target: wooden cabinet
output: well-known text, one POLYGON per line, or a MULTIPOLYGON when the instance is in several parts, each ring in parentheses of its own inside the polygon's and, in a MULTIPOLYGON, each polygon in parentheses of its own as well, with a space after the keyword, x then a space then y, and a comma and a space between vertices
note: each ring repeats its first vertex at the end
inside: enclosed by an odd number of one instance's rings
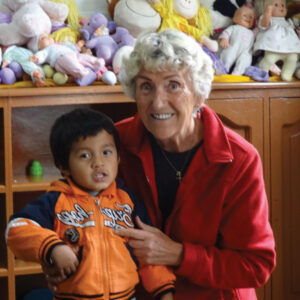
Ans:
MULTIPOLYGON (((87 106, 103 111, 112 117, 115 121, 134 114, 136 110, 134 102, 124 96, 120 86, 103 86, 13 89, 0 90, 0 253, 0 281, 1 299, 15 300, 32 288, 46 285, 39 265, 16 260, 5 244, 4 231, 10 215, 47 189, 50 182, 58 177, 59 173, 53 165, 48 143, 49 130, 54 120, 61 114, 78 106, 87 106), (26 176, 26 170, 32 160, 38 160, 42 163, 44 175, 40 182, 26 176)), ((278 258, 278 265, 270 280, 266 286, 258 290, 259 300, 282 299, 299 299, 300 289, 300 277, 298 253, 300 252, 300 223, 299 219, 300 195, 300 82, 295 83, 268 83, 214 84, 211 96, 207 103, 217 112, 226 125, 234 129, 256 146, 262 158, 267 191, 270 201, 270 216, 276 239, 278 258)))

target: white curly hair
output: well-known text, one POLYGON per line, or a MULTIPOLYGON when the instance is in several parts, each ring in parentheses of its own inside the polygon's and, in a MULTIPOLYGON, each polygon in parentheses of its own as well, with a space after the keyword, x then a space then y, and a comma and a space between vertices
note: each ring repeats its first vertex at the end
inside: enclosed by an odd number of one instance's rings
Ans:
POLYGON ((179 70, 183 69, 188 70, 189 75, 194 88, 195 93, 207 99, 211 89, 214 73, 211 59, 202 49, 200 45, 191 37, 179 31, 168 29, 160 33, 152 32, 143 34, 137 38, 134 48, 130 55, 123 59, 121 70, 120 79, 125 94, 130 98, 135 99, 135 78, 142 68, 151 72, 161 72, 173 70, 179 70))

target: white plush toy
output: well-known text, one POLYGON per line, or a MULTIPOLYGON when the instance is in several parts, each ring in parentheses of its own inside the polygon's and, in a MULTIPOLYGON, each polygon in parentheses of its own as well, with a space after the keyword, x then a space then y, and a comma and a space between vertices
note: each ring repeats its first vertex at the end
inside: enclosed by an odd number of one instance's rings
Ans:
POLYGON ((45 0, 3 0, 0 6, 0 11, 12 15, 12 19, 11 23, 4 23, 0 24, 0 45, 10 46, 11 45, 24 45, 37 36, 43 34, 49 34, 51 31, 52 24, 56 24, 63 23, 67 17, 69 11, 67 5, 45 0))
POLYGON ((155 31, 159 28, 161 23, 161 19, 160 15, 156 12, 146 0, 121 0, 116 3, 114 7, 113 18, 117 26, 125 27, 129 32, 129 33, 135 37, 144 32, 155 31))

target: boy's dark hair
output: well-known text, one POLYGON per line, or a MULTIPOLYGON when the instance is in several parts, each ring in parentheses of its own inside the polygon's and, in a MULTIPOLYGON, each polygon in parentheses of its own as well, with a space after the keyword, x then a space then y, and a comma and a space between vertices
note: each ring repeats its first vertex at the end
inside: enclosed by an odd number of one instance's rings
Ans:
POLYGON ((60 168, 67 170, 69 169, 69 157, 72 144, 82 138, 86 138, 92 136, 96 136, 100 131, 104 130, 113 136, 118 155, 119 155, 120 145, 120 141, 118 132, 114 125, 113 121, 106 115, 97 111, 87 108, 78 108, 58 117, 51 129, 50 136, 50 146, 55 165, 60 168))

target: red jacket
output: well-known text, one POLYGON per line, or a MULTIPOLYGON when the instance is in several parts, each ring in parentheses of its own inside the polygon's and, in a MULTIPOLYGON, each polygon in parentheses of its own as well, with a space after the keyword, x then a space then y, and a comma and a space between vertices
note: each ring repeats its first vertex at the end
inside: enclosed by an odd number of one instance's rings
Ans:
MULTIPOLYGON (((204 126, 204 139, 203 146, 198 149, 184 177, 179 186, 173 210, 166 221, 165 233, 175 240, 184 244, 184 255, 182 263, 175 271, 177 277, 175 299, 209 299, 256 299, 255 288, 263 285, 268 279, 275 266, 275 260, 274 239, 272 230, 268 220, 268 202, 266 196, 262 171, 262 166, 258 152, 253 146, 235 132, 225 127, 215 113, 209 108, 205 106, 202 111, 202 118, 204 126)), ((138 115, 122 121, 117 124, 121 139, 121 156, 120 173, 129 188, 131 188, 144 203, 154 224, 161 228, 162 219, 158 203, 153 160, 149 138, 138 115)))

